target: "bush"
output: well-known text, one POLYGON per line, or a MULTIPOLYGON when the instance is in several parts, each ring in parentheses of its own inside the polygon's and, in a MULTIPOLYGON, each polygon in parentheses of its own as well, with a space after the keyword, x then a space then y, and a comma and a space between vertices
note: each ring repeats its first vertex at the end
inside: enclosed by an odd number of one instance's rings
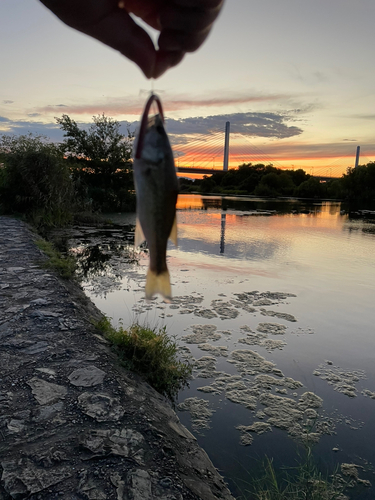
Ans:
POLYGON ((129 369, 143 376, 148 383, 160 393, 167 396, 173 403, 178 395, 179 390, 187 385, 192 373, 192 366, 188 363, 183 363, 177 359, 177 351, 178 347, 174 339, 168 336, 165 327, 158 330, 142 326, 138 324, 134 324, 126 330, 121 326, 117 329, 112 326, 108 318, 103 318, 96 326, 102 331, 106 339, 112 343, 123 364, 129 369))
POLYGON ((348 485, 344 479, 337 471, 330 477, 324 477, 318 470, 312 459, 311 453, 311 449, 307 449, 306 459, 289 472, 285 471, 284 475, 280 479, 277 475, 271 459, 267 458, 264 464, 264 476, 255 483, 255 491, 252 492, 250 497, 254 500, 350 500, 344 493, 348 485))
POLYGON ((42 224, 49 225, 61 225, 70 221, 72 217, 72 204, 74 197, 74 189, 69 170, 58 147, 49 143, 42 136, 3 136, 0 140, 0 155, 3 162, 0 179, 0 194, 3 211, 7 213, 21 213, 26 214, 27 218, 38 226, 42 224))
POLYGON ((326 195, 326 189, 325 184, 320 183, 319 179, 311 177, 309 179, 301 183, 295 190, 294 195, 298 197, 307 198, 324 198, 326 195))
POLYGON ((73 278, 75 272, 76 266, 76 262, 74 258, 70 256, 65 257, 61 255, 59 251, 53 246, 53 244, 43 239, 36 240, 37 247, 44 252, 49 259, 42 263, 42 266, 48 269, 52 269, 58 272, 59 275, 65 279, 69 279, 73 278))

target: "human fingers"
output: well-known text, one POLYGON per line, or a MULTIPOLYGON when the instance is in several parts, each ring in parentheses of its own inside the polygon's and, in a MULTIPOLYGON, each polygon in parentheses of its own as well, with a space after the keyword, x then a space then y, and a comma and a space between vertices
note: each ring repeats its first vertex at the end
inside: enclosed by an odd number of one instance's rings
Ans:
POLYGON ((156 61, 156 52, 154 44, 148 34, 137 24, 133 20, 124 10, 120 9, 110 14, 94 25, 81 29, 81 31, 93 37, 111 47, 117 50, 138 65, 147 78, 151 78, 153 74, 156 61))
POLYGON ((185 52, 181 51, 168 51, 158 50, 156 57, 156 62, 154 68, 153 77, 156 78, 160 77, 166 70, 170 68, 179 64, 185 55, 185 52))
POLYGON ((209 9, 212 8, 221 7, 223 3, 223 0, 174 0, 174 3, 181 6, 193 8, 201 8, 205 9, 205 8, 209 9))
POLYGON ((159 37, 158 44, 161 50, 167 51, 171 51, 194 52, 202 45, 204 41, 207 37, 211 29, 206 30, 206 31, 193 34, 175 30, 163 30, 159 37))
POLYGON ((205 30, 212 25, 220 12, 220 8, 214 8, 206 9, 198 8, 176 7, 173 5, 169 5, 162 10, 159 18, 161 29, 171 29, 184 31, 185 33, 198 32, 205 30))
POLYGON ((41 0, 43 4, 49 8, 64 22, 68 25, 92 37, 117 50, 137 64, 144 73, 147 78, 151 78, 154 72, 154 68, 156 63, 156 51, 153 42, 149 36, 129 15, 126 10, 120 8, 118 0, 105 0, 93 2, 89 0, 67 0, 63 2, 55 0, 41 0))
POLYGON ((213 23, 219 14, 223 2, 218 0, 203 0, 199 2, 191 0, 174 0, 170 2, 161 11, 159 20, 161 27, 161 31, 158 42, 159 48, 166 51, 180 51, 191 52, 197 50, 207 37, 211 29, 213 23), (177 4, 177 1, 189 2, 189 6, 181 5, 177 4))

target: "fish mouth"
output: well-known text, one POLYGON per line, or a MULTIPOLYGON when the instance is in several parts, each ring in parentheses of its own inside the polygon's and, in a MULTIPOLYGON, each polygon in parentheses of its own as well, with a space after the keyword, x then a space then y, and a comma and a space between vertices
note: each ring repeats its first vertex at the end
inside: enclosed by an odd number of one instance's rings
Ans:
POLYGON ((152 93, 149 98, 146 104, 142 117, 141 124, 138 136, 138 140, 135 155, 136 160, 141 158, 141 152, 143 148, 144 138, 147 129, 150 124, 152 124, 153 119, 155 122, 155 117, 150 119, 148 117, 152 103, 156 102, 158 108, 159 114, 163 124, 164 122, 164 114, 162 106, 160 99, 156 94, 152 93))

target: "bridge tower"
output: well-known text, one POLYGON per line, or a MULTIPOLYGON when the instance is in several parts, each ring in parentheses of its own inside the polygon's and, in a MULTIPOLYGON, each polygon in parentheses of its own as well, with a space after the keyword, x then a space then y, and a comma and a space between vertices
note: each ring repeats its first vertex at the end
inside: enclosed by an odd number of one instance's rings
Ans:
POLYGON ((356 155, 355 164, 355 168, 357 168, 359 163, 360 153, 360 146, 357 146, 356 155))
POLYGON ((231 122, 227 121, 225 127, 225 139, 224 152, 223 169, 224 171, 228 171, 228 165, 229 151, 229 147, 230 127, 230 123, 231 122))

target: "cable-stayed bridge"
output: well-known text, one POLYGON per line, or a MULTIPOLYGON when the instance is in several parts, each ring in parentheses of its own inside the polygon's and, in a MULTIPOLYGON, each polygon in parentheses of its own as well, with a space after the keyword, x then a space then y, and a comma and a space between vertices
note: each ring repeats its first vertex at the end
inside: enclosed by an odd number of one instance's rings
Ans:
POLYGON ((348 145, 344 154, 340 151, 329 151, 329 156, 332 161, 328 160, 322 166, 313 165, 314 160, 317 161, 316 156, 312 155, 310 165, 300 165, 293 166, 293 159, 288 166, 285 160, 277 161, 251 142, 243 133, 236 133, 235 126, 227 122, 226 131, 191 137, 191 140, 181 143, 171 141, 174 153, 176 166, 179 173, 201 174, 210 175, 218 171, 228 170, 228 168, 235 168, 244 163, 272 165, 278 169, 289 170, 302 168, 310 175, 326 179, 341 177, 348 167, 355 167, 356 163, 366 164, 373 160, 362 155, 359 160, 359 150, 357 149, 358 156, 356 159, 356 152, 352 145, 348 145), (233 128, 229 136, 229 127, 233 128))

